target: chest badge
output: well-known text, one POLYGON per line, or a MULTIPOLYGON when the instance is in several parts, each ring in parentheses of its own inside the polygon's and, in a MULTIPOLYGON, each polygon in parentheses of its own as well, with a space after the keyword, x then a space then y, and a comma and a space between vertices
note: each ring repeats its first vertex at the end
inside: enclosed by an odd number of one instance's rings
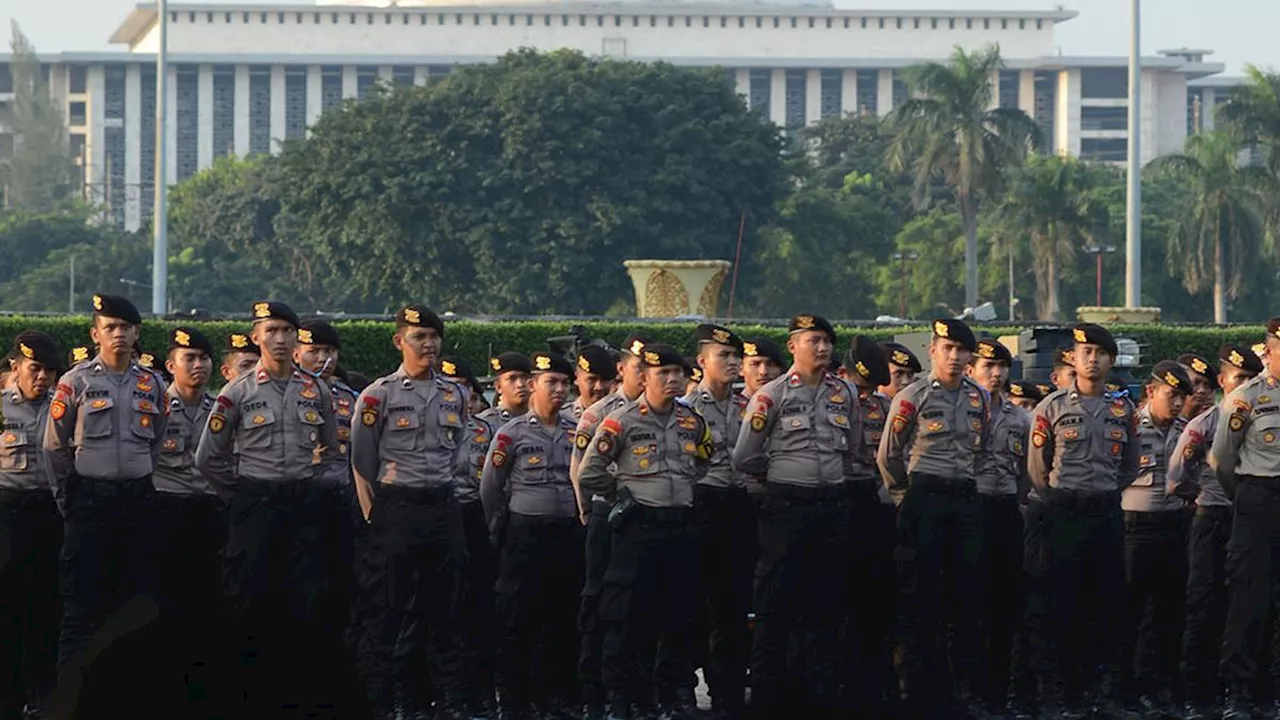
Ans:
POLYGON ((143 392, 151 392, 153 389, 153 385, 145 380, 140 380, 136 385, 136 390, 143 392))
POLYGON ((633 455, 639 456, 646 455, 649 451, 648 446, 640 445, 632 448, 633 455))
POLYGON ((646 469, 649 467, 650 463, 649 459, 646 457, 642 457, 638 460, 637 464, 640 469, 646 469))
POLYGON ((944 426, 941 421, 929 421, 926 425, 926 432, 937 432, 943 430, 944 426))
POLYGON ((396 419, 395 423, 396 427, 401 428, 407 428, 411 423, 410 419, 406 416, 401 416, 396 419))
POLYGON ((107 406, 107 400, 103 399, 99 399, 91 401, 90 405, 92 409, 101 409, 107 406))
POLYGON ((265 416, 261 414, 256 414, 251 420, 252 425, 260 425, 265 424, 266 420, 265 416))
POLYGON ((838 404, 839 403, 843 403, 845 399, 842 394, 836 393, 829 397, 829 402, 838 404))
POLYGON ((697 422, 695 417, 690 415, 679 418, 678 424, 682 429, 691 430, 696 428, 697 422))
POLYGON ((1276 438, 1276 434, 1272 431, 1267 431, 1263 433, 1263 441, 1269 444, 1275 442, 1276 438))
POLYGON ((1077 440, 1079 437, 1079 430, 1072 428, 1064 431, 1063 437, 1067 440, 1077 440))
POLYGON ((832 421, 835 425, 839 427, 844 428, 848 426, 848 418, 843 415, 836 415, 832 417, 832 421))
POLYGON ((310 410, 305 413, 305 418, 307 422, 312 423, 318 422, 320 418, 319 417, 318 413, 312 410, 310 410))
POLYGON ((981 408, 981 399, 979 395, 975 393, 970 393, 968 396, 969 405, 973 408, 981 408))
POLYGON ((167 438, 163 444, 162 449, 167 452, 172 452, 177 450, 177 446, 178 444, 176 438, 167 438))
POLYGON ((309 387, 305 387, 304 389, 299 392, 301 398, 308 399, 316 399, 318 396, 317 392, 309 387))
POLYGON ((527 461, 529 465, 539 465, 542 461, 541 457, 536 455, 531 455, 527 461))
POLYGON ((684 452, 689 453, 693 453, 696 451, 696 447, 695 443, 691 441, 687 441, 683 446, 684 452))
POLYGON ((147 428, 151 427, 152 422, 150 416, 144 415, 139 418, 139 423, 142 428, 147 428))

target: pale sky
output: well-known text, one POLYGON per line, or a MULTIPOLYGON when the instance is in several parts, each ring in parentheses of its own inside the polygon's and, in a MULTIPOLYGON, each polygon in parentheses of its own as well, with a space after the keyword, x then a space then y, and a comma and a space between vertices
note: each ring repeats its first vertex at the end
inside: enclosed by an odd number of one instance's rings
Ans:
MULTIPOLYGON (((1280 45, 1274 37, 1280 25, 1280 3, 1275 0, 1144 0, 1143 54, 1154 54, 1157 50, 1184 46, 1216 50, 1207 60, 1226 63, 1226 74, 1239 75, 1246 63, 1280 68, 1280 45)), ((1031 0, 834 0, 841 7, 887 9, 994 9, 998 10, 1051 9, 1058 4, 1080 13, 1078 18, 1059 25, 1055 35, 1063 55, 1126 55, 1128 51, 1128 2, 1124 0, 1064 0, 1060 3, 1031 0)), ((106 40, 136 3, 132 0, 0 0, 0 19, 15 18, 40 52, 116 50, 106 40)), ((7 21, 0 26, 0 41, 7 50, 10 33, 7 21)), ((289 3, 312 4, 309 0, 270 0, 289 3)))

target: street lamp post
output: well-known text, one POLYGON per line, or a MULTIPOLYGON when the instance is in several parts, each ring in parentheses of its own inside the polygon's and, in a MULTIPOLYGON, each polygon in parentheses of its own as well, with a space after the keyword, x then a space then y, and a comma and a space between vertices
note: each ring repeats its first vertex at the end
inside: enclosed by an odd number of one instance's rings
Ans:
POLYGON ((907 279, 906 266, 908 261, 914 261, 918 259, 919 255, 915 252, 895 252, 892 256, 893 259, 900 262, 900 279, 899 302, 899 310, 898 317, 905 318, 906 314, 906 285, 907 279))
POLYGON ((166 313, 167 277, 167 120, 167 36, 168 14, 166 0, 157 0, 158 46, 156 63, 156 118, 154 190, 153 227, 153 252, 152 313, 158 316, 166 313))
POLYGON ((1130 0, 1130 13, 1131 17, 1128 79, 1127 186, 1126 219, 1127 223, 1126 242, 1126 308, 1141 307, 1141 155, 1140 150, 1141 128, 1141 57, 1140 47, 1141 0, 1130 0))
POLYGON ((1096 258, 1096 293, 1095 306, 1102 306, 1102 259, 1104 254, 1111 254, 1116 251, 1116 247, 1110 245, 1106 246, 1089 245, 1083 249, 1086 254, 1094 255, 1096 258))

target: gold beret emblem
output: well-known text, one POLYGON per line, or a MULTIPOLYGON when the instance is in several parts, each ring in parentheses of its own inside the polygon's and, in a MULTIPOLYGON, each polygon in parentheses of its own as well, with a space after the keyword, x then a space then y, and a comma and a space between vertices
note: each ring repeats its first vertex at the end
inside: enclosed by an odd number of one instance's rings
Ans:
POLYGON ((692 368, 691 378, 696 382, 700 382, 703 376, 702 368, 697 367, 692 368))
POLYGON ((730 341, 730 333, 726 330, 717 328, 712 331, 712 337, 715 342, 721 344, 728 344, 730 341))
POLYGON ((1260 359, 1264 355, 1266 351, 1266 347, 1265 343, 1257 343, 1250 348, 1260 359))
POLYGON ((1164 375, 1164 379, 1166 383, 1175 388, 1179 387, 1180 384, 1178 378, 1171 373, 1172 372, 1168 372, 1164 375))
POLYGON ((247 347, 249 342, 247 336, 240 334, 232 334, 230 338, 232 347, 239 349, 247 347))
POLYGON ((584 356, 580 355, 577 360, 577 366, 583 370, 589 372, 591 371, 590 363, 588 359, 584 356))
POLYGON ((450 361, 441 361, 441 369, 444 374, 450 376, 457 376, 457 369, 456 364, 450 361))
POLYGON ((502 367, 501 361, 497 358, 491 358, 490 363, 491 368, 495 371, 500 371, 502 367))
POLYGON ((269 303, 265 302, 259 302, 254 305, 254 318, 265 318, 270 317, 271 312, 269 303))
POLYGON ((298 341, 304 344, 312 344, 314 341, 312 330, 308 329, 302 329, 298 331, 298 341))
POLYGON ((140 355, 138 362, 142 367, 150 369, 154 367, 154 356, 149 353, 144 353, 140 355))
POLYGON ((538 355, 535 361, 535 368, 544 371, 550 370, 551 366, 551 357, 544 355, 538 355))
POLYGON ((191 340, 190 335, 186 332, 182 330, 175 330, 174 337, 175 343, 183 347, 189 347, 191 340))
POLYGON ((809 315, 800 315, 795 318, 795 324, 798 329, 811 329, 815 327, 815 320, 813 316, 809 315))
POLYGON ((993 359, 996 355, 994 347, 989 343, 985 343, 978 344, 977 353, 981 358, 993 359))
POLYGON ((92 299, 94 309, 100 312, 103 308, 103 298, 99 295, 95 294, 92 299))
POLYGON ((1208 371, 1208 366, 1206 362, 1199 358, 1193 358, 1191 364, 1192 369, 1197 373, 1204 374, 1208 371))
POLYGON ((639 340, 635 340, 630 347, 629 352, 634 355, 640 355, 642 352, 644 347, 644 343, 639 340))
POLYGON ((34 359, 34 351, 28 346, 24 343, 20 343, 19 348, 22 355, 29 359, 34 359))
POLYGON ((649 351, 644 353, 644 359, 646 363, 652 366, 659 366, 660 362, 660 357, 658 353, 649 351))
POLYGON ((869 370, 863 362, 859 361, 855 366, 856 371, 865 378, 869 378, 870 375, 869 370))
POLYGON ((82 346, 80 347, 73 348, 72 354, 74 362, 82 362, 89 359, 89 348, 82 346))
POLYGON ((1011 395, 1022 397, 1024 394, 1023 386, 1014 384, 1009 387, 1009 391, 1011 395))
POLYGON ((744 351, 745 356, 758 356, 759 352, 756 344, 747 342, 743 344, 744 351))
POLYGON ((934 334, 939 337, 946 338, 949 336, 949 329, 945 322, 940 321, 936 321, 933 326, 934 334))
POLYGON ((1079 328, 1073 329, 1073 337, 1076 343, 1087 343, 1088 339, 1086 334, 1084 330, 1079 328))
POLYGON ((908 354, 900 350, 896 350, 892 352, 891 361, 892 363, 900 366, 907 366, 910 362, 910 358, 908 354))
POLYGON ((421 321, 421 315, 419 310, 412 308, 405 308, 403 314, 405 321, 411 324, 419 324, 421 321))
POLYGON ((1242 355, 1237 350, 1232 350, 1229 356, 1228 361, 1232 364, 1242 368, 1243 367, 1244 359, 1242 355))

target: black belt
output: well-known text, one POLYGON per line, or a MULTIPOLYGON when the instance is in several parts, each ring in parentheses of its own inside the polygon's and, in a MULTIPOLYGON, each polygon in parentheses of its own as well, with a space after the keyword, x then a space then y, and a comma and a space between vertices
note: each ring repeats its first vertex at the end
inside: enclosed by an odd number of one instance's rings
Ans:
POLYGON ((312 480, 302 480, 266 481, 244 478, 239 478, 233 489, 261 497, 274 497, 297 498, 304 496, 311 486, 312 480))
POLYGON ((813 501, 840 499, 844 498, 848 495, 843 483, 817 486, 806 486, 768 481, 765 485, 767 494, 796 500, 813 501))
POLYGON ((1048 505, 1058 508, 1091 511, 1109 511, 1119 509, 1119 491, 1107 491, 1096 493, 1087 493, 1059 490, 1051 490, 1046 500, 1048 505))
POLYGON ((53 502, 53 497, 50 491, 44 487, 24 489, 0 488, 0 504, 23 507, 41 505, 53 502))
POLYGON ((910 490, 918 490, 937 494, 961 496, 967 496, 976 494, 976 481, 966 478, 948 478, 918 473, 911 473, 908 478, 910 490))
POLYGON ((633 507, 637 518, 643 523, 661 525, 684 525, 692 521, 692 507, 651 507, 637 504, 633 507))
POLYGON ((1223 521, 1230 520, 1232 516, 1232 508, 1229 506, 1203 506, 1197 505, 1195 509, 1195 515, 1198 517, 1203 517, 1215 520, 1223 521))
POLYGON ((141 478, 112 480, 88 478, 81 476, 73 476, 72 483, 76 492, 83 492, 93 497, 104 498, 115 498, 138 497, 153 494, 155 490, 151 475, 147 475, 141 478))
POLYGON ((1007 505, 1014 506, 1018 505, 1018 496, 1015 494, 980 494, 979 496, 983 503, 997 505, 1007 505))
POLYGON ((388 484, 378 485, 375 489, 375 497, 397 501, 424 504, 444 504, 454 498, 456 492, 454 484, 450 483, 428 488, 414 488, 388 484))

